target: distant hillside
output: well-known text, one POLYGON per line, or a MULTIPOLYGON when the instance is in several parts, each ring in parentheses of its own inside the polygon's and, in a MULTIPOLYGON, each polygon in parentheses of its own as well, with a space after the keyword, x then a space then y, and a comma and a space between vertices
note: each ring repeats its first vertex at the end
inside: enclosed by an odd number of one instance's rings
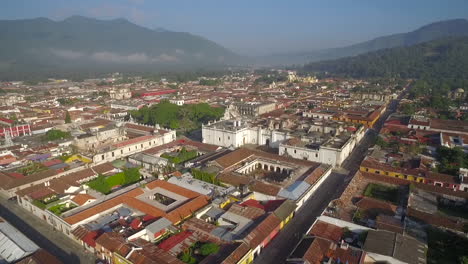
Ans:
POLYGON ((219 65, 234 64, 239 62, 239 56, 212 41, 188 33, 174 32, 159 29, 151 30, 131 23, 124 19, 118 19, 105 21, 78 16, 74 16, 58 22, 43 18, 20 20, 6 20, 0 21, 0 78, 24 72, 34 73, 38 72, 80 70, 90 71, 99 70, 118 70, 149 71, 160 68, 193 67, 208 65, 219 65))
POLYGON ((291 54, 276 55, 264 58, 267 62, 269 60, 275 64, 300 64, 324 60, 330 60, 344 57, 353 56, 373 51, 397 47, 409 46, 429 41, 447 37, 453 37, 468 36, 468 20, 464 19, 456 19, 454 20, 448 20, 429 24, 411 32, 403 33, 380 37, 372 40, 345 47, 306 52, 291 54))
POLYGON ((395 76, 405 78, 448 79, 468 79, 468 37, 463 37, 459 38, 449 38, 436 40, 408 47, 401 47, 372 52, 361 55, 334 60, 313 63, 309 64, 304 67, 305 71, 323 72, 354 77, 388 77, 395 76))

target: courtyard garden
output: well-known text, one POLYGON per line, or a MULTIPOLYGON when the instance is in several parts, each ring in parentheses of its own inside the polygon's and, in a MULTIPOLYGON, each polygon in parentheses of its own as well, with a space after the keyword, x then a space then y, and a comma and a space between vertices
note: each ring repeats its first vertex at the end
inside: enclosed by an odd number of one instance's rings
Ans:
POLYGON ((394 204, 399 204, 399 191, 397 187, 393 187, 380 184, 370 183, 366 188, 364 192, 364 196, 390 202, 394 204))
POLYGON ((129 168, 119 173, 109 176, 100 175, 95 179, 88 182, 87 185, 91 188, 95 190, 104 194, 109 194, 113 189, 138 182, 142 178, 138 168, 129 168))
POLYGON ((26 166, 22 167, 17 170, 17 172, 22 174, 26 176, 41 172, 47 170, 48 168, 42 164, 37 162, 31 162, 26 166))
POLYGON ((207 172, 197 169, 193 168, 195 169, 191 169, 191 173, 195 179, 196 179, 209 183, 220 186, 220 183, 215 174, 207 172))
POLYGON ((52 212, 56 215, 59 216, 63 213, 77 207, 78 206, 72 203, 60 203, 62 204, 57 204, 48 208, 48 210, 52 212))
POLYGON ((161 157, 166 159, 170 162, 174 164, 180 164, 186 161, 193 159, 193 158, 197 157, 198 154, 196 150, 193 150, 189 151, 184 147, 178 152, 171 152, 162 154, 161 157))
POLYGON ((216 244, 214 243, 210 243, 196 242, 189 248, 183 252, 179 255, 179 259, 185 263, 190 264, 196 264, 200 262, 206 257, 210 255, 215 254, 219 251, 220 247, 216 244))

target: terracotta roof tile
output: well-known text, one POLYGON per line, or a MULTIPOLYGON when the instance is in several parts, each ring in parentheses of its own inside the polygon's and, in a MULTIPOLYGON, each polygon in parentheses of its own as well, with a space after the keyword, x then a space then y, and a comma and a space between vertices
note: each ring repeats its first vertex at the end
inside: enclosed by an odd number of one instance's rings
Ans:
POLYGON ((248 253, 250 249, 248 245, 245 243, 239 243, 234 251, 226 258, 222 262, 222 264, 236 264, 248 253))
POLYGON ((208 204, 208 197, 167 182, 158 180, 148 183, 145 187, 151 190, 158 187, 185 197, 190 200, 168 213, 165 212, 147 203, 136 198, 134 198, 144 193, 143 188, 137 188, 128 192, 96 205, 83 211, 77 213, 64 219, 68 223, 72 225, 80 222, 90 217, 123 204, 125 204, 140 211, 145 214, 155 217, 165 217, 169 220, 175 223, 193 214, 194 212, 208 204))
POLYGON ((325 222, 319 221, 317 221, 312 228, 309 234, 314 236, 328 239, 337 243, 340 242, 341 239, 343 235, 343 230, 342 228, 325 222))
POLYGON ((87 201, 91 200, 95 200, 96 198, 88 194, 76 194, 72 199, 72 201, 79 205, 79 206, 84 205, 87 201))
POLYGON ((395 215, 396 213, 397 206, 388 202, 383 201, 368 197, 363 197, 362 199, 358 201, 355 205, 360 209, 365 211, 372 210, 377 210, 384 214, 395 215))
POLYGON ((237 204, 232 204, 232 205, 228 210, 228 211, 237 215, 242 216, 249 219, 254 220, 264 215, 265 211, 262 209, 255 207, 244 206, 237 204))
POLYGON ((255 249, 263 241, 269 236, 272 234, 275 229, 279 228, 281 221, 280 219, 273 214, 270 214, 259 224, 248 234, 244 240, 246 241, 251 249, 255 249))
POLYGON ((250 190, 256 192, 263 193, 261 194, 266 194, 272 196, 276 196, 281 189, 281 187, 271 184, 269 184, 255 180, 252 185, 249 186, 250 190))
POLYGON ((221 182, 231 185, 236 186, 244 185, 248 185, 251 181, 252 180, 248 177, 238 174, 231 173, 227 172, 229 173, 222 173, 218 175, 217 179, 221 182))

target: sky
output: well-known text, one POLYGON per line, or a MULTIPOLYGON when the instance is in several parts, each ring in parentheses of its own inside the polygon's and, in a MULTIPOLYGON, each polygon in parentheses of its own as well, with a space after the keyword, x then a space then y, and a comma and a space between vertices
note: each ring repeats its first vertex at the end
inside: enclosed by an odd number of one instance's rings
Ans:
POLYGON ((47 17, 58 21, 73 15, 79 15, 101 19, 125 18, 136 24, 150 28, 162 28, 173 31, 188 32, 199 35, 216 42, 242 55, 262 55, 306 51, 325 48, 340 47, 368 40, 380 36, 411 31, 429 23, 454 18, 468 18, 468 0, 463 0, 2 0, 0 11, 0 19, 18 19, 47 17))

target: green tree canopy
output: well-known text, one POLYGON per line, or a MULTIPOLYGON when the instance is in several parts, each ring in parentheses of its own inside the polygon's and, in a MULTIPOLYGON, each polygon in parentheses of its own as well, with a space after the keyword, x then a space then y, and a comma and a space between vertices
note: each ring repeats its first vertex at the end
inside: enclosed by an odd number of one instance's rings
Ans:
POLYGON ((131 111, 131 116, 138 121, 145 124, 153 125, 158 124, 164 127, 180 130, 182 132, 188 132, 200 128, 202 123, 205 123, 209 121, 218 119, 222 117, 225 109, 217 107, 212 107, 206 103, 192 104, 184 105, 180 106, 173 104, 166 100, 163 100, 158 104, 148 107, 143 107, 137 111, 131 111))
POLYGON ((71 117, 69 112, 67 110, 66 112, 65 119, 65 123, 71 123, 71 117))

